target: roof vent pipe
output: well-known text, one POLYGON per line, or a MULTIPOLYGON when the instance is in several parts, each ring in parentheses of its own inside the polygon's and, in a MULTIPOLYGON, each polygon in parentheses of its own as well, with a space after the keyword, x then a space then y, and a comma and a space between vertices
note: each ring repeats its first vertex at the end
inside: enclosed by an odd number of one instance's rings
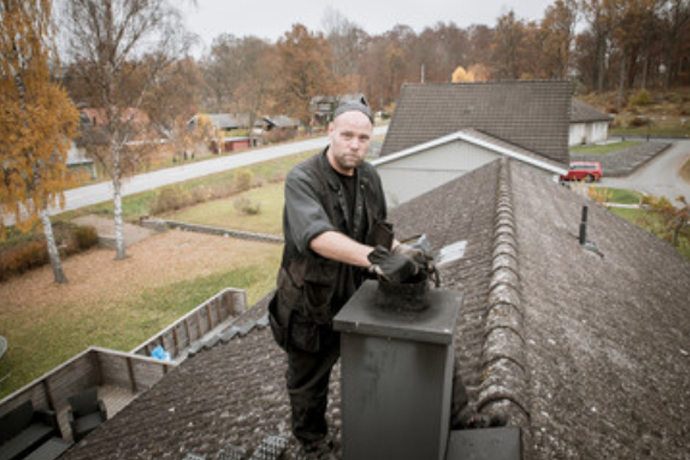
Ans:
POLYGON ((580 225, 579 240, 580 244, 584 246, 587 242, 587 230, 588 210, 588 206, 584 205, 582 209, 582 216, 580 225))

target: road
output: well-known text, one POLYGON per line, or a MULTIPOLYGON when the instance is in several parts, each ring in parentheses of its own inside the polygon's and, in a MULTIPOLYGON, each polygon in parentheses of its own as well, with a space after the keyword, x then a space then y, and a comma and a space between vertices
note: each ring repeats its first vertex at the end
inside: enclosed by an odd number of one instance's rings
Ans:
POLYGON ((632 174, 626 177, 618 178, 610 178, 604 177, 598 185, 610 187, 635 190, 657 196, 665 196, 673 201, 681 194, 690 200, 690 184, 684 181, 679 175, 679 170, 686 162, 690 161, 690 141, 675 141, 674 145, 643 166, 639 168, 632 174))
MULTIPOLYGON (((138 175, 124 180, 123 187, 123 196, 135 194, 148 190, 220 172, 248 166, 257 163, 311 150, 323 148, 328 142, 327 136, 292 143, 277 145, 197 162, 138 175)), ((97 184, 72 189, 65 192, 65 207, 61 209, 55 208, 50 210, 51 215, 88 206, 112 200, 113 189, 111 181, 97 184)), ((387 130, 387 126, 379 126, 374 129, 374 135, 383 135, 387 130)))

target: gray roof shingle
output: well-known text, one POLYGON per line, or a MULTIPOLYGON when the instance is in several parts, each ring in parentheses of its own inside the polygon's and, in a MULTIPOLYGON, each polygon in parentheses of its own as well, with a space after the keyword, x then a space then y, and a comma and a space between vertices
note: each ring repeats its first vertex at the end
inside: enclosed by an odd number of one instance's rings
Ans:
POLYGON ((430 84, 408 84, 404 85, 381 152, 383 156, 450 134, 465 128, 473 128, 540 154, 566 166, 569 161, 568 142, 572 85, 569 81, 547 80, 530 81, 430 84))
MULTIPOLYGON (((603 256, 583 248, 578 241, 580 209, 588 201, 513 161, 501 160, 489 164, 394 209, 391 213, 399 237, 425 232, 436 250, 459 241, 467 241, 464 257, 441 266, 442 285, 465 293, 456 335, 456 351, 472 405, 487 413, 505 410, 511 423, 523 427, 524 459, 531 460, 562 458, 643 458, 686 459, 690 425, 686 414, 690 390, 690 318, 687 310, 690 297, 690 264, 666 243, 596 205, 590 204, 588 236, 603 256)), ((266 326, 218 343, 186 361, 64 456, 64 460, 182 458, 189 452, 212 458, 228 442, 252 451, 266 435, 276 434, 289 437, 289 411, 284 384, 284 356, 274 343, 266 326)), ((338 440, 340 429, 339 366, 332 378, 328 417, 338 440)), ((265 299, 247 312, 248 320, 261 318, 265 312, 265 299)), ((294 443, 285 457, 293 459, 294 443)))
POLYGON ((611 122, 612 117, 585 103, 574 98, 572 99, 571 118, 571 123, 580 123, 602 121, 611 122))

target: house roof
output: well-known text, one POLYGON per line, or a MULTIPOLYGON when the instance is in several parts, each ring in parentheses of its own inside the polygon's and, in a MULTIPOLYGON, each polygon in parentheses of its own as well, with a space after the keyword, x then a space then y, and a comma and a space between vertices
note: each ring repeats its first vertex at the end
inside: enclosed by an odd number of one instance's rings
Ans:
POLYGON ((456 132, 406 149, 380 158, 372 162, 377 166, 391 162, 435 147, 441 145, 457 141, 462 141, 486 148, 500 155, 519 160, 525 163, 556 174, 567 174, 567 169, 563 165, 543 156, 480 131, 472 128, 467 128, 456 132))
POLYGON ((572 97, 571 118, 571 123, 581 123, 603 121, 610 122, 612 118, 608 115, 593 107, 572 97))
POLYGON ((381 151, 382 157, 458 131, 465 128, 474 128, 542 155, 562 164, 568 164, 568 138, 572 85, 569 81, 546 80, 527 81, 425 84, 408 84, 404 85, 381 151))
POLYGON ((226 113, 220 113, 218 114, 208 114, 206 115, 210 120, 214 127, 218 129, 227 130, 236 129, 248 126, 248 117, 245 115, 233 115, 226 113))
MULTIPOLYGON (((456 348, 461 376, 468 388, 470 403, 484 413, 505 412, 511 424, 523 427, 524 459, 583 458, 624 459, 646 457, 686 459, 688 431, 686 399, 690 396, 690 318, 687 314, 687 300, 690 296, 690 264, 668 244, 598 206, 589 203, 588 248, 579 245, 578 236, 581 208, 588 201, 516 162, 504 159, 484 166, 392 210, 391 217, 400 238, 425 232, 436 250, 465 241, 463 257, 440 266, 442 287, 463 291, 464 298, 456 333, 456 348)), ((178 367, 64 456, 64 460, 183 458, 188 452, 212 458, 227 442, 253 450, 266 435, 276 434, 289 437, 289 410, 284 386, 285 356, 274 343, 267 328, 255 328, 226 342, 217 340, 178 367)), ((337 440, 340 430, 339 366, 332 377, 328 417, 337 440)), ((265 298, 240 320, 245 321, 265 316, 265 298)))

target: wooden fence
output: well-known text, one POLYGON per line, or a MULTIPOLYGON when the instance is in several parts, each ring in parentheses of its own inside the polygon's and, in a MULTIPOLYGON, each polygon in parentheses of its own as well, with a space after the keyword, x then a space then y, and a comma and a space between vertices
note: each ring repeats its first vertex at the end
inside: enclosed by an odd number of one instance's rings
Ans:
POLYGON ((153 349, 160 345, 170 354, 173 360, 183 356, 190 345, 203 338, 215 329, 223 326, 230 319, 241 314, 247 310, 245 290, 228 288, 203 303, 166 329, 134 349, 132 353, 144 356, 150 356, 153 349))

